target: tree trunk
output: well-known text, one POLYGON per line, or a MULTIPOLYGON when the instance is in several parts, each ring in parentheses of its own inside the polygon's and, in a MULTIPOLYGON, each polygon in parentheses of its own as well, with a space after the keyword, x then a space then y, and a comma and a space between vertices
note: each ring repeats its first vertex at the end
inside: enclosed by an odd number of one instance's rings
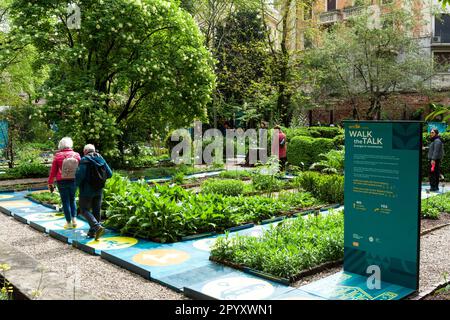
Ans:
POLYGON ((352 112, 352 116, 354 120, 360 120, 360 118, 358 110, 357 105, 354 98, 352 97, 351 101, 353 109, 352 112))
POLYGON ((10 169, 14 168, 14 160, 13 145, 12 130, 9 130, 8 138, 7 153, 8 166, 10 169))
POLYGON ((292 1, 290 0, 285 2, 285 9, 282 20, 282 24, 283 28, 282 32, 281 49, 281 55, 280 77, 279 79, 278 90, 277 109, 280 115, 282 121, 285 126, 289 126, 289 114, 288 110, 290 105, 291 95, 286 93, 289 74, 289 64, 290 58, 288 48, 288 22, 290 9, 292 1))
POLYGON ((125 145, 123 140, 122 137, 120 137, 118 143, 118 148, 120 155, 120 164, 121 166, 125 164, 125 145))

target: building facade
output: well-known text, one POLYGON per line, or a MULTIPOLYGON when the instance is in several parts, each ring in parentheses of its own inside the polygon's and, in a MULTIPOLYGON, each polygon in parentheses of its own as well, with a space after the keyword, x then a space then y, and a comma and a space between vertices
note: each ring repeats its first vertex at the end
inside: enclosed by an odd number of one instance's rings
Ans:
MULTIPOLYGON (((414 26, 410 32, 412 37, 417 40, 423 50, 423 54, 434 61, 435 75, 427 81, 428 86, 434 93, 425 96, 417 93, 397 93, 384 103, 384 117, 392 119, 401 119, 408 120, 416 117, 422 113, 422 120, 428 111, 428 105, 432 102, 450 104, 450 6, 444 9, 438 0, 320 0, 312 1, 312 6, 307 7, 298 5, 306 0, 293 0, 288 2, 291 6, 289 22, 290 50, 303 50, 311 44, 304 29, 313 26, 320 32, 324 32, 335 23, 346 21, 357 15, 368 12, 372 18, 372 23, 376 26, 380 16, 389 12, 389 8, 393 5, 409 10, 413 14, 414 26)), ((352 116, 352 108, 342 101, 337 101, 330 107, 322 108, 309 112, 310 124, 322 124, 337 123, 352 116)), ((287 1, 276 1, 271 9, 274 20, 281 20, 284 7, 281 5, 287 1)), ((277 26, 276 33, 280 37, 280 24, 272 26, 277 26)))

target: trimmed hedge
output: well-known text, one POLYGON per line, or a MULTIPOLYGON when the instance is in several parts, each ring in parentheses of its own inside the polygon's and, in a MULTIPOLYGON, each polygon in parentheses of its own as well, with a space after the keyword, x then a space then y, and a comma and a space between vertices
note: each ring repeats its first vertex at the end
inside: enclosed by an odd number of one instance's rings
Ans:
POLYGON ((302 167, 302 161, 304 166, 308 167, 315 162, 319 160, 319 154, 326 153, 335 148, 335 144, 333 139, 321 138, 315 138, 303 136, 298 136, 293 138, 290 142, 287 147, 287 159, 290 164, 296 166, 302 167))
POLYGON ((283 129, 287 137, 287 141, 291 141, 294 137, 299 136, 306 136, 316 138, 325 138, 332 139, 339 135, 343 135, 343 129, 336 127, 303 127, 299 128, 287 128, 283 129))
POLYGON ((315 172, 305 172, 296 178, 295 183, 299 184, 303 189, 311 193, 315 197, 324 202, 329 203, 343 203, 344 197, 344 176, 338 175, 330 175, 322 174, 315 172))

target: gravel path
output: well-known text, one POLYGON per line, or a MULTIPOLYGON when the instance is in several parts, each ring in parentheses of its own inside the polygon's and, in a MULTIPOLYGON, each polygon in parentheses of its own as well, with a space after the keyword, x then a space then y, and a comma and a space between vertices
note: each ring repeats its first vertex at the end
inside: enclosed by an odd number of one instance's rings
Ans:
POLYGON ((100 299, 113 300, 175 300, 186 299, 183 295, 160 285, 145 279, 102 259, 97 256, 92 256, 37 231, 5 215, 0 213, 0 240, 5 242, 26 254, 37 260, 44 266, 44 270, 56 272, 65 278, 73 278, 78 279, 77 285, 85 291, 100 299))
POLYGON ((421 237, 421 249, 420 292, 435 288, 437 284, 443 281, 443 273, 450 273, 450 225, 441 229, 432 232, 421 237))
MULTIPOLYGON (((133 299, 140 300, 144 299, 171 300, 187 299, 182 295, 158 284, 144 279, 126 270, 112 264, 96 256, 92 256, 70 246, 62 243, 21 223, 10 217, 0 214, 0 239, 42 263, 46 270, 57 272, 64 278, 73 277, 73 273, 77 272, 80 287, 87 292, 101 299, 117 299, 126 300, 133 299)), ((450 272, 450 225, 441 229, 432 232, 421 237, 421 254, 420 293, 434 288, 442 281, 444 272, 450 272)), ((292 285, 298 287, 333 274, 342 269, 337 267, 312 276, 306 277, 292 285)))

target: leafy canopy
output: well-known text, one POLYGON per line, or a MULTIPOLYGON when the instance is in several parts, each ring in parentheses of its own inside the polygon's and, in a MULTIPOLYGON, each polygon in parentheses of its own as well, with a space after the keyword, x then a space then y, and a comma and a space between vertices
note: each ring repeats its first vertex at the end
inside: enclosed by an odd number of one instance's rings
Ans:
POLYGON ((43 93, 47 100, 46 107, 42 116, 47 122, 56 124, 60 135, 70 134, 78 146, 88 142, 96 144, 106 154, 113 154, 119 142, 124 141, 128 132, 139 130, 138 137, 145 141, 150 131, 188 125, 195 118, 205 118, 205 109, 215 82, 210 55, 203 45, 203 39, 193 18, 178 6, 178 2, 158 0, 102 0, 98 1, 88 0, 75 1, 81 12, 81 29, 69 29, 67 22, 67 2, 54 0, 15 0, 11 10, 15 23, 23 33, 29 35, 40 54, 40 58, 51 66, 50 76, 44 87, 43 93))

